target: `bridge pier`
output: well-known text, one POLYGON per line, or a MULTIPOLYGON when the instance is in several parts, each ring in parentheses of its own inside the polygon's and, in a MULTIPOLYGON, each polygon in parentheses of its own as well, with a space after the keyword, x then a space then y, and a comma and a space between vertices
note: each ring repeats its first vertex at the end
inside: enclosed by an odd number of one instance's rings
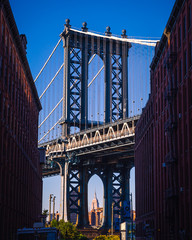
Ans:
POLYGON ((82 209, 82 220, 83 226, 87 226, 89 225, 88 216, 88 178, 87 171, 84 167, 82 170, 83 172, 83 176, 82 180, 83 184, 82 189, 82 200, 83 204, 82 209))
POLYGON ((81 167, 79 173, 80 185, 78 190, 79 194, 79 201, 78 199, 79 210, 77 216, 77 221, 76 223, 79 228, 87 226, 89 226, 88 217, 88 203, 87 199, 88 193, 88 184, 86 168, 81 167))
POLYGON ((60 209, 59 220, 69 221, 68 220, 68 209, 67 205, 68 193, 68 171, 69 165, 68 161, 65 160, 65 158, 61 159, 56 159, 52 160, 57 163, 60 169, 61 182, 60 195, 60 209))
POLYGON ((111 222, 111 214, 112 196, 112 188, 111 173, 112 175, 111 169, 106 169, 105 174, 103 178, 104 191, 103 202, 103 228, 110 228, 111 222))
MULTIPOLYGON (((60 215, 60 220, 69 221, 71 213, 76 213, 76 223, 79 228, 89 226, 88 215, 88 181, 91 176, 95 174, 94 171, 89 174, 89 167, 73 165, 73 167, 69 163, 68 159, 62 158, 64 159, 54 160, 60 167, 61 185, 60 215)), ((104 187, 103 204, 103 218, 102 220, 103 224, 102 228, 107 229, 111 229, 111 224, 112 214, 117 217, 118 216, 120 223, 131 217, 124 212, 125 208, 124 204, 129 204, 130 200, 129 184, 130 174, 130 168, 127 168, 126 165, 121 166, 120 168, 114 165, 106 165, 104 168, 105 169, 101 177, 103 182, 104 187), (113 213, 112 212, 112 204, 114 204, 113 213)), ((99 169, 97 166, 97 172, 99 169)))

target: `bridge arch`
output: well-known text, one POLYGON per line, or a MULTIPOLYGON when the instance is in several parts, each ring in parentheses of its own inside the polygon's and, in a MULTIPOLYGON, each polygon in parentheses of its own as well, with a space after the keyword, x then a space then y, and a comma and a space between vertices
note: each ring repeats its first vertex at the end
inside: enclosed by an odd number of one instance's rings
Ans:
POLYGON ((124 123, 121 131, 121 136, 124 135, 131 134, 131 131, 127 123, 124 123))
POLYGON ((98 142, 103 140, 102 139, 100 132, 97 130, 94 137, 94 142, 98 142))
POLYGON ((107 137, 111 139, 111 138, 115 138, 116 137, 113 127, 109 127, 109 129, 107 133, 107 137))
POLYGON ((77 141, 75 137, 73 137, 71 141, 71 148, 73 148, 77 146, 77 141))
POLYGON ((85 135, 84 133, 82 141, 82 145, 86 145, 89 144, 89 139, 86 133, 85 135))

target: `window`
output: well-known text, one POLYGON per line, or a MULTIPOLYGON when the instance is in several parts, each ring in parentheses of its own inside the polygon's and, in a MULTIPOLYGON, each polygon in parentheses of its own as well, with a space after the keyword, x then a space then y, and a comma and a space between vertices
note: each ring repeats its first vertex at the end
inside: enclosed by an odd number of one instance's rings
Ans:
POLYGON ((5 39, 5 43, 6 51, 6 56, 8 56, 8 39, 6 35, 5 39))
POLYGON ((189 55, 190 67, 192 64, 192 41, 190 41, 189 51, 190 57, 189 55))
POLYGON ((161 64, 161 75, 160 73, 161 77, 161 85, 163 82, 163 66, 161 64))
POLYGON ((4 84, 7 89, 7 66, 5 65, 4 79, 4 84))
POLYGON ((11 91, 11 74, 9 72, 8 85, 8 92, 10 95, 11 91))
POLYGON ((178 46, 180 49, 181 45, 181 26, 179 26, 178 35, 178 46))
POLYGON ((6 117, 6 111, 5 98, 3 98, 3 118, 5 121, 6 117))
POLYGON ((178 85, 177 80, 177 69, 175 69, 175 75, 174 73, 175 80, 174 85, 175 83, 174 87, 177 88, 177 83, 178 85))
MULTIPOLYGON (((191 100, 190 98, 191 101, 190 104, 192 107, 192 82, 190 82, 190 94, 191 92, 190 96, 191 100)), ((192 126, 192 125, 191 124, 191 126, 192 126)))
POLYGON ((184 56, 184 75, 186 75, 187 71, 187 51, 185 49, 184 56))
POLYGON ((179 70, 180 82, 182 82, 182 60, 180 60, 179 66, 179 70))
POLYGON ((2 44, 4 40, 4 25, 2 23, 1 33, 2 31, 2 44))
POLYGON ((183 21, 183 39, 187 38, 186 37, 186 16, 184 16, 183 21))
POLYGON ((158 72, 158 90, 160 87, 160 74, 159 73, 160 69, 158 72))
POLYGON ((2 94, 0 89, 0 117, 1 115, 2 103, 2 94))
POLYGON ((191 24, 191 5, 189 5, 188 10, 188 30, 190 28, 191 24))
POLYGON ((14 81, 12 81, 12 91, 11 96, 14 101, 14 89, 15 85, 14 87, 14 81))
POLYGON ((15 56, 13 56, 13 71, 15 71, 15 56))
POLYGON ((2 75, 2 70, 3 66, 2 68, 3 63, 2 65, 3 61, 2 60, 2 56, 0 56, 0 78, 2 75))
POLYGON ((163 93, 161 93, 161 111, 163 112, 164 105, 163 102, 164 98, 163 97, 163 93))
POLYGON ((177 38, 175 34, 174 41, 174 51, 177 52, 177 38))
POLYGON ((166 67, 164 67, 164 81, 166 81, 166 67))
POLYGON ((10 124, 10 107, 8 103, 7 110, 7 121, 9 127, 10 124))
POLYGON ((10 51, 9 52, 10 56, 9 54, 10 60, 10 66, 12 62, 12 49, 10 45, 10 51))
POLYGON ((155 78, 155 93, 157 93, 157 78, 155 78))

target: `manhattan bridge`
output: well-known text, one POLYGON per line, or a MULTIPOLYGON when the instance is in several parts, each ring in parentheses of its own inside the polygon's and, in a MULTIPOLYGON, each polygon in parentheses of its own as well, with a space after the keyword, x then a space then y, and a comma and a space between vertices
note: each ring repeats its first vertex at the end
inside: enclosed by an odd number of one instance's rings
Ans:
POLYGON ((134 145, 135 127, 149 94, 149 67, 157 40, 129 38, 126 34, 126 30, 122 30, 121 36, 116 36, 111 33, 111 28, 107 27, 104 34, 89 31, 85 21, 81 29, 73 28, 67 18, 64 30, 61 34, 58 42, 39 73, 35 80, 43 109, 40 113, 39 120, 39 147, 45 150, 46 160, 43 169, 43 177, 48 177, 60 174, 61 182, 60 219, 67 221, 75 217, 78 227, 84 227, 89 225, 88 216, 88 183, 91 177, 95 174, 101 178, 104 187, 103 198, 103 227, 107 229, 111 227, 112 208, 113 204, 113 215, 121 222, 130 219, 130 196, 129 189, 130 171, 134 164, 134 145), (129 212, 125 211, 128 207, 129 212))

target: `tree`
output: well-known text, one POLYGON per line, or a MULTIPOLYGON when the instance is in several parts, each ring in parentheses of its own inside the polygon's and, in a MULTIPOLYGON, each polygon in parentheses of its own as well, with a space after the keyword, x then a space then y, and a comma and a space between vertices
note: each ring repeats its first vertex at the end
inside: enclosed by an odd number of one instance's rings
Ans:
POLYGON ((105 235, 102 235, 95 237, 94 240, 107 240, 107 236, 105 235))
POLYGON ((55 219, 54 218, 51 222, 50 226, 53 227, 58 228, 59 226, 59 222, 55 219))
POLYGON ((48 210, 46 209, 44 209, 42 213, 42 215, 46 215, 47 217, 48 213, 48 210))
POLYGON ((59 223, 59 230, 63 238, 63 239, 68 240, 73 240, 73 239, 75 240, 79 238, 79 234, 76 228, 73 224, 69 222, 65 222, 62 220, 60 220, 59 223))
POLYGON ((101 236, 97 236, 97 237, 93 239, 96 240, 120 240, 119 236, 115 235, 105 236, 107 235, 99 235, 101 236))
POLYGON ((82 235, 73 224, 69 222, 65 222, 62 220, 61 219, 58 223, 56 220, 52 220, 51 225, 51 227, 55 227, 58 228, 61 236, 61 240, 87 240, 89 239, 85 237, 87 236, 82 235))
POLYGON ((109 235, 111 236, 107 236, 107 240, 120 240, 119 236, 115 235, 109 235))

